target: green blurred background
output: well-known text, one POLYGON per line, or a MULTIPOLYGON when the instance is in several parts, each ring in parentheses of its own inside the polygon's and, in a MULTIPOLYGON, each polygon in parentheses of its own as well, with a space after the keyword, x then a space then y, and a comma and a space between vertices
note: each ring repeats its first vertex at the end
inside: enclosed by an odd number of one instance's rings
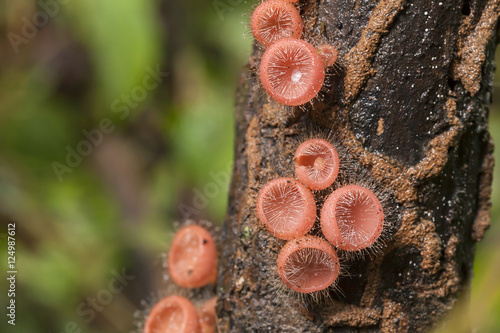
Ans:
MULTIPOLYGON (((221 223, 227 200, 227 177, 232 159, 234 93, 250 52, 251 40, 242 21, 247 21, 251 4, 240 0, 44 0, 0 0, 0 173, 1 267, 5 269, 7 260, 6 223, 16 222, 17 289, 16 294, 17 315, 15 329, 5 322, 7 280, 0 281, 1 332, 129 332, 140 318, 134 316, 161 286, 162 257, 168 246, 174 222, 189 217, 221 223), (110 293, 109 283, 124 269, 131 276, 121 292, 110 293), (92 306, 92 298, 106 301, 92 306)), ((497 168, 495 174, 493 224, 484 241, 478 245, 472 296, 473 319, 487 332, 500 332, 500 208, 499 204, 500 176, 497 168)), ((500 143, 500 95, 497 91, 492 98, 497 104, 491 109, 491 132, 500 143)), ((500 75, 494 85, 500 91, 500 75)))

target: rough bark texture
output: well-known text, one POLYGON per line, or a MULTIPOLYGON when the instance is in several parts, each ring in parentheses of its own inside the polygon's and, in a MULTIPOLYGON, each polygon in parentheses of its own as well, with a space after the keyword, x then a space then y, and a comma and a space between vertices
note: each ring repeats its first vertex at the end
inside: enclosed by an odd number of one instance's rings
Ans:
MULTIPOLYGON (((236 100, 236 120, 235 162, 228 210, 223 231, 224 243, 219 280, 218 324, 221 332, 349 332, 353 331, 412 332, 428 330, 445 316, 461 297, 469 292, 475 243, 481 239, 489 225, 490 196, 493 161, 493 147, 488 131, 488 116, 500 1, 496 0, 382 0, 378 2, 361 0, 301 1, 301 13, 304 20, 304 38, 316 45, 323 42, 334 43, 339 49, 341 65, 329 72, 327 86, 313 103, 302 108, 283 107, 269 99, 260 85, 256 71, 263 51, 256 46, 247 71, 243 74, 236 100), (281 286, 276 273, 276 256, 284 243, 270 235, 259 223, 255 211, 256 198, 260 188, 268 181, 283 176, 293 177, 293 153, 300 141, 310 136, 330 138, 340 149, 343 165, 340 183, 360 183, 370 186, 382 196, 387 217, 383 248, 375 255, 344 260, 345 272, 338 282, 338 289, 318 301, 305 296, 301 299, 281 286)), ((332 189, 315 193, 319 206, 332 189)))

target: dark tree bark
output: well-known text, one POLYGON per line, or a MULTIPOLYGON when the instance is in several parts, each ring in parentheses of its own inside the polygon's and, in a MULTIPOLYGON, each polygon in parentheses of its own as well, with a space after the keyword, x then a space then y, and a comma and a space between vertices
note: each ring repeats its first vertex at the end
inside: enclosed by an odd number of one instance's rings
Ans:
MULTIPOLYGON (((301 1, 301 13, 304 20, 304 38, 314 44, 333 41, 340 53, 340 66, 328 75, 329 84, 313 103, 302 108, 285 108, 270 100, 263 91, 256 72, 263 51, 256 46, 237 93, 235 159, 228 212, 225 220, 219 281, 218 324, 221 332, 342 332, 360 331, 405 332, 427 331, 447 314, 461 297, 469 293, 475 245, 489 226, 490 198, 493 162, 493 147, 488 130, 488 117, 500 0, 382 0, 378 2, 358 0, 314 1, 301 1), (279 288, 276 271, 276 255, 284 243, 273 237, 260 225, 254 210, 259 189, 267 182, 281 176, 293 176, 293 151, 298 141, 312 134, 317 137, 330 136, 340 147, 345 165, 343 182, 369 182, 384 191, 388 225, 384 248, 375 256, 348 260, 346 269, 350 274, 341 277, 337 285, 344 293, 332 292, 330 297, 319 301, 300 300, 279 288)), ((329 192, 315 194, 320 205, 329 192)))

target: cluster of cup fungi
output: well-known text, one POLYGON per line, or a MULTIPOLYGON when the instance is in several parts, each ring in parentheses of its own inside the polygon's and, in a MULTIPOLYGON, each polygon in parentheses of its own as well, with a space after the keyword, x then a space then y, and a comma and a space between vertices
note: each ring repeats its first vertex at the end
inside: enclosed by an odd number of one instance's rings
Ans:
MULTIPOLYGON (((187 225, 179 230, 172 241, 167 260, 169 276, 176 285, 184 288, 193 289, 215 284, 217 276, 217 249, 215 241, 210 232, 201 225, 187 225)), ((143 333, 215 333, 215 308, 217 297, 212 297, 196 307, 190 299, 179 295, 170 295, 159 300, 150 310, 143 325, 143 333)))
MULTIPOLYGON (((311 232, 317 220, 317 207, 314 193, 332 188, 338 176, 340 163, 337 151, 329 141, 322 139, 308 139, 297 148, 294 158, 296 180, 291 178, 278 178, 267 183, 261 190, 257 198, 256 212, 259 219, 272 235, 286 241, 277 258, 277 272, 283 283, 293 291, 303 294, 314 294, 335 285, 341 271, 338 251, 349 253, 362 252, 377 243, 384 225, 384 212, 379 199, 369 188, 352 184, 337 187, 325 200, 321 209, 319 222, 324 238, 311 232)), ((338 54, 334 46, 323 44, 315 47, 301 38, 303 30, 303 22, 295 4, 299 0, 264 0, 253 12, 251 22, 252 35, 266 49, 261 59, 259 74, 262 86, 276 102, 289 106, 299 106, 312 100, 323 87, 325 76, 325 68, 336 64, 338 54)), ((198 225, 189 225, 180 229, 174 237, 168 256, 168 271, 173 282, 182 288, 199 288, 215 283, 217 276, 217 248, 213 237, 207 229, 198 225)), ((149 312, 143 326, 143 333, 169 332, 188 333, 215 333, 215 304, 218 298, 214 297, 197 307, 188 298, 178 295, 170 295, 156 302, 149 312)))
MULTIPOLYGON (((339 173, 339 155, 331 143, 323 139, 311 139, 302 143, 296 151, 294 159, 296 180, 291 178, 278 178, 267 183, 258 194, 256 210, 259 220, 275 237, 287 241, 277 257, 277 272, 285 286, 296 292, 303 294, 313 294, 335 285, 341 270, 338 252, 363 254, 368 248, 376 246, 384 226, 384 212, 379 199, 369 188, 353 184, 338 187, 326 198, 321 209, 319 222, 322 235, 310 235, 317 219, 317 207, 314 192, 331 188, 339 173)), ((299 106, 311 101, 323 87, 326 67, 332 67, 337 61, 338 53, 333 45, 323 44, 315 47, 301 38, 304 24, 296 5, 297 0, 266 0, 256 7, 251 19, 251 28, 253 36, 265 49, 260 62, 259 75, 262 86, 276 102, 289 106, 299 106)))
POLYGON ((251 29, 254 37, 266 49, 260 61, 259 77, 263 87, 272 98, 279 103, 289 106, 299 106, 312 100, 322 88, 325 78, 325 67, 333 66, 336 62, 338 54, 334 46, 326 44, 319 45, 315 47, 301 38, 303 30, 303 23, 299 12, 294 5, 298 0, 267 0, 257 6, 251 17, 251 29))
POLYGON ((341 272, 338 251, 342 251, 347 256, 354 253, 361 255, 371 247, 375 246, 379 240, 384 226, 384 214, 382 205, 377 197, 369 188, 352 184, 338 187, 328 195, 321 208, 319 222, 322 236, 309 234, 317 221, 317 207, 314 192, 323 194, 323 190, 330 189, 335 182, 339 173, 339 156, 337 151, 329 141, 322 139, 310 139, 303 142, 297 149, 294 156, 295 176, 298 180, 290 178, 277 178, 267 183, 260 191, 257 198, 256 212, 259 219, 271 234, 280 239, 287 241, 279 253, 277 260, 278 274, 284 284, 295 292, 313 295, 335 285, 340 272, 341 272))

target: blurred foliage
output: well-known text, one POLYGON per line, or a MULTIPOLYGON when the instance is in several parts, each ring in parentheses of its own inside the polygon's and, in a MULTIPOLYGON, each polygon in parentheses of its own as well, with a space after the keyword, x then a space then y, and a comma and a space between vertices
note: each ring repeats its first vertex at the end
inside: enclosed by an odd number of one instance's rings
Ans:
MULTIPOLYGON (((161 286, 161 253, 166 251, 174 222, 184 218, 178 207, 187 206, 193 219, 206 219, 220 225, 225 211, 228 184, 224 181, 232 162, 233 112, 234 95, 241 71, 250 53, 250 41, 243 38, 242 14, 247 12, 249 5, 242 3, 223 13, 222 20, 211 1, 128 0, 42 1, 0 0, 0 29, 6 38, 0 41, 0 218, 4 222, 17 222, 17 324, 14 331, 0 320, 0 332, 70 332, 73 320, 83 332, 126 332, 133 328, 133 312, 161 286), (136 279, 119 294, 114 294, 112 302, 95 311, 95 318, 76 312, 83 301, 85 310, 92 309, 89 298, 95 298, 124 267, 136 279), (163 72, 160 85, 153 89, 141 89, 156 82, 150 75, 158 69, 163 72), (90 154, 86 154, 84 141, 89 141, 84 131, 95 134, 90 154), (109 119, 111 130, 100 139, 103 119, 109 119), (206 198, 201 206, 195 207, 197 189, 206 198), (54 169, 54 161, 65 167, 59 177, 54 169), (67 163, 68 151, 76 151, 78 156, 70 158, 71 166, 67 163), (206 186, 217 183, 214 192, 205 192, 206 186)), ((6 261, 6 251, 0 251, 2 266, 6 261)), ((0 305, 5 309, 7 299, 2 294, 0 305)), ((2 279, 1 290, 6 290, 2 279)))
MULTIPOLYGON (((17 222, 17 320, 15 329, 0 321, 0 332, 72 332, 71 321, 85 332, 125 332, 133 329, 133 314, 161 285, 162 254, 166 251, 175 221, 181 221, 189 211, 194 219, 206 219, 218 224, 222 222, 227 199, 227 177, 232 159, 234 93, 252 44, 243 22, 251 4, 243 1, 159 0, 45 0, 0 0, 0 30, 6 38, 0 39, 0 218, 3 223, 17 222), (91 300, 100 294, 123 268, 136 278, 104 306, 91 318, 76 311, 83 304, 88 311, 91 300), (145 89, 145 82, 156 83, 150 75, 158 69, 163 73, 155 89, 145 89), (83 142, 89 141, 88 132, 96 143, 86 147, 83 142), (108 133, 103 133, 102 121, 108 121, 108 133)), ((480 324, 489 332, 500 331, 500 299, 498 282, 500 246, 496 240, 500 237, 499 175, 497 167, 495 174, 493 225, 484 242, 478 245, 472 297, 473 312, 480 316, 480 324)), ((492 134, 500 141, 500 109, 492 109, 492 134)), ((6 251, 0 251, 1 268, 6 261, 6 251)), ((0 306, 5 309, 7 298, 2 294, 0 306)), ((1 243, 5 249, 5 229, 3 225, 1 243)), ((0 285, 3 294, 7 287, 3 279, 0 285)), ((494 85, 500 87, 500 77, 494 85)), ((493 98, 498 103, 498 93, 493 98)))

